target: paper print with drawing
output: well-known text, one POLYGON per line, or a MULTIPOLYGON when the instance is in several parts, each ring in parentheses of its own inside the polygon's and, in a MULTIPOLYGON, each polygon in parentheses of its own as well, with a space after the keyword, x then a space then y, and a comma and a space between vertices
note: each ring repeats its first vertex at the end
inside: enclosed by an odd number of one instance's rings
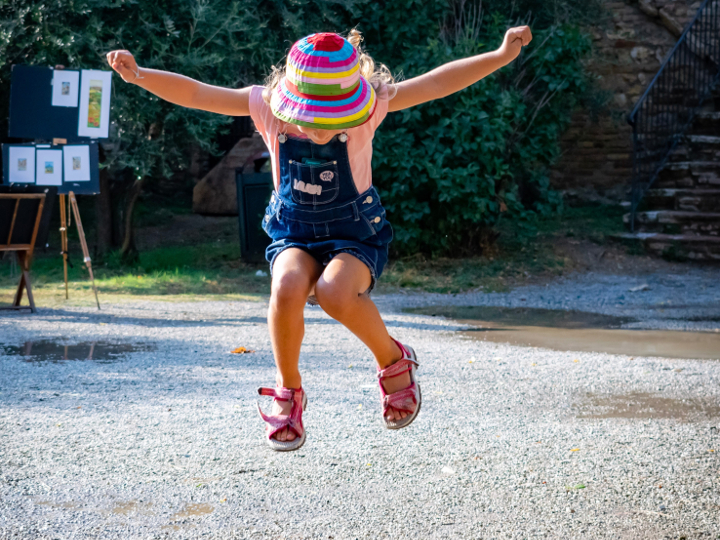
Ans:
POLYGON ((85 145, 67 145, 63 147, 63 160, 64 182, 76 182, 91 181, 89 153, 89 146, 85 145))
POLYGON ((77 71, 54 70, 52 83, 53 87, 52 94, 52 106, 78 107, 79 85, 79 81, 80 73, 77 71))
POLYGON ((36 168, 37 172, 36 181, 36 185, 47 186, 62 186, 62 150, 57 150, 37 149, 36 153, 37 157, 37 164, 36 168))
POLYGON ((78 131, 78 137, 104 138, 108 137, 110 118, 110 99, 112 75, 111 71, 83 70, 81 75, 80 92, 80 105, 78 131))
POLYGON ((9 161, 9 178, 6 180, 10 183, 35 183, 35 147, 29 147, 11 146, 8 153, 9 161))

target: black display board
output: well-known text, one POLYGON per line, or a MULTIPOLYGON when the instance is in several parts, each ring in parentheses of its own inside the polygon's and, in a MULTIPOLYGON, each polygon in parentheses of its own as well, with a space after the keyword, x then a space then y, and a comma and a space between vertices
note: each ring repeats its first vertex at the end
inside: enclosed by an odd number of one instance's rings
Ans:
POLYGON ((42 139, 50 141, 54 138, 63 138, 70 142, 88 142, 92 139, 86 137, 78 137, 78 107, 62 107, 52 106, 52 93, 53 69, 46 67, 19 65, 13 65, 11 79, 9 130, 9 137, 29 139, 42 139))
MULTIPOLYGON (((67 194, 71 191, 76 194, 90 195, 99 193, 99 150, 97 141, 84 144, 89 147, 89 163, 90 181, 66 181, 63 174, 62 185, 53 188, 57 194, 67 194)), ((33 184, 21 184, 17 183, 13 184, 8 181, 10 177, 9 172, 10 163, 9 154, 11 147, 35 147, 36 151, 39 149, 62 150, 65 145, 40 145, 28 143, 28 144, 2 144, 3 184, 17 187, 19 189, 23 186, 31 186, 43 189, 50 186, 37 186, 33 184)))

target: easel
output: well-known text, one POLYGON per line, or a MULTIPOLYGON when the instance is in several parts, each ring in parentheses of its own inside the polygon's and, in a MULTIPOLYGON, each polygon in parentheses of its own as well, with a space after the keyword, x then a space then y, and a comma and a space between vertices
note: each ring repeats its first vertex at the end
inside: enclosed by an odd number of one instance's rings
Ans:
MULTIPOLYGON (((98 310, 100 310, 100 306, 92 268, 91 260, 77 203, 74 192, 70 191, 68 195, 77 227, 84 258, 84 262, 89 272, 98 310)), ((68 244, 67 229, 68 227, 66 205, 66 197, 63 193, 59 195, 61 225, 60 229, 61 235, 61 245, 63 260, 65 290, 66 300, 69 298, 68 289, 68 244)))
MULTIPOLYGON (((55 184, 55 178, 49 179, 54 183, 45 185, 57 185, 60 198, 61 239, 66 300, 69 298, 68 277, 68 231, 71 207, 77 226, 85 264, 89 272, 98 310, 100 307, 90 257, 75 194, 99 194, 99 171, 97 139, 108 137, 112 71, 68 70, 59 65, 52 69, 41 66, 13 65, 10 99, 9 136, 22 139, 33 139, 37 141, 53 141, 52 147, 63 145, 63 149, 74 146, 87 146, 83 154, 73 157, 73 170, 83 171, 69 179, 64 169, 61 184, 55 184), (102 129, 99 124, 91 126, 87 115, 89 99, 86 85, 86 77, 100 81, 102 89, 101 109, 102 129), (62 84, 63 95, 76 96, 59 99, 57 81, 62 84), (69 207, 66 207, 66 195, 69 195, 69 207), (64 72, 62 77, 55 79, 60 72, 64 72), (75 170, 75 157, 79 166, 75 170), (83 116, 83 102, 86 111, 83 116)), ((3 144, 3 176, 9 184, 9 167, 5 149, 14 146, 35 146, 38 151, 52 146, 37 142, 33 144, 3 144)), ((20 182, 33 183, 30 179, 24 178, 20 182)))
POLYGON ((45 194, 0 194, 0 199, 15 199, 15 204, 6 244, 0 246, 0 251, 15 251, 21 271, 21 276, 12 306, 8 307, 1 307, 2 310, 13 310, 30 309, 31 313, 36 313, 36 309, 33 296, 29 271, 30 264, 39 227, 45 200, 45 194), (38 206, 31 237, 29 243, 23 243, 13 244, 12 240, 18 214, 18 209, 22 199, 39 199, 38 206), (29 306, 21 306, 21 302, 24 290, 28 295, 29 306))

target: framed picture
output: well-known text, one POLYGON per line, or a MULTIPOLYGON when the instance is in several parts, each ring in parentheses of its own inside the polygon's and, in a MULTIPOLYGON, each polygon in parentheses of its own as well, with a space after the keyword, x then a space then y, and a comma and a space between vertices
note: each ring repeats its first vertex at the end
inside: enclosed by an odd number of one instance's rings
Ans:
POLYGON ((80 72, 76 71, 57 70, 53 70, 52 88, 52 106, 67 107, 78 107, 79 86, 80 72))
POLYGON ((32 146, 10 146, 8 153, 8 183, 22 183, 35 184, 35 167, 36 163, 35 156, 35 148, 32 146))
POLYGON ((110 99, 112 76, 112 71, 84 70, 81 73, 80 96, 80 104, 78 130, 78 137, 107 138, 109 131, 110 107, 110 99))
POLYGON ((62 150, 42 149, 38 148, 36 151, 36 184, 42 186, 62 186, 62 150))
POLYGON ((65 145, 62 150, 63 156, 63 162, 64 178, 65 182, 83 182, 91 180, 90 158, 89 145, 65 145))

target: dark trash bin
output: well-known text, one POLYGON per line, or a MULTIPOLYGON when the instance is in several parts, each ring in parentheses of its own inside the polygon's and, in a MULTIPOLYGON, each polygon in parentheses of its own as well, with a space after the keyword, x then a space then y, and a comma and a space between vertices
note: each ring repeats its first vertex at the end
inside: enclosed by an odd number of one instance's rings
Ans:
POLYGON ((271 195, 273 190, 272 172, 265 172, 270 165, 268 152, 262 152, 249 158, 241 168, 236 169, 236 180, 238 204, 238 214, 241 255, 242 260, 248 262, 260 262, 264 260, 265 249, 270 243, 270 239, 262 228, 262 220, 271 195))

